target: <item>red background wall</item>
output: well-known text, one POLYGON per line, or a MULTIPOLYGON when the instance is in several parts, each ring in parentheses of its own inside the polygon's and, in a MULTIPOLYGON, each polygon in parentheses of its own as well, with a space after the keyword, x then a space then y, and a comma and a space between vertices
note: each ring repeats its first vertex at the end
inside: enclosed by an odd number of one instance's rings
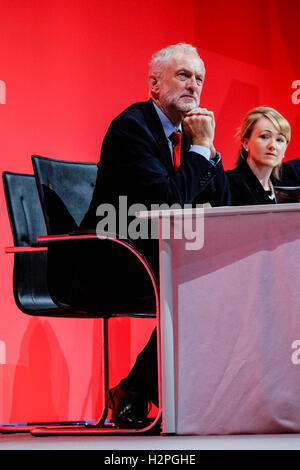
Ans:
MULTIPOLYGON (((107 127, 114 116, 132 102, 147 99, 147 64, 153 52, 169 44, 185 41, 196 45, 206 64, 207 74, 201 104, 216 113, 216 146, 223 156, 224 165, 227 169, 234 165, 237 147, 234 135, 243 115, 253 106, 266 104, 274 107, 284 114, 291 123, 293 131, 286 158, 300 157, 300 105, 292 103, 292 82, 300 78, 298 27, 300 4, 298 0, 216 0, 209 4, 195 0, 117 0, 113 3, 96 0, 0 0, 0 80, 6 85, 4 104, 2 82, 0 101, 0 171, 32 172, 30 155, 36 154, 69 160, 98 161, 101 143, 107 127)), ((32 318, 20 313, 14 303, 12 291, 13 256, 4 254, 4 247, 13 244, 1 186, 0 239, 1 275, 0 346, 0 423, 66 419, 94 419, 100 406, 99 390, 100 374, 100 349, 99 320, 32 318)), ((113 362, 112 384, 126 374, 137 353, 146 341, 152 329, 152 321, 113 320, 112 332, 113 362), (131 341, 131 348, 127 347, 127 336, 131 341)))

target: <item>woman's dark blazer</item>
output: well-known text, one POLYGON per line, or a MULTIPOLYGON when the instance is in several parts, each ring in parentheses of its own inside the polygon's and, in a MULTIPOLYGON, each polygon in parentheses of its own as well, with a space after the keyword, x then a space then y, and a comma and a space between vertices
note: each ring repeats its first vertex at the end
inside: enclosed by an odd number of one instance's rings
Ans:
MULTIPOLYGON (((240 205, 271 204, 275 201, 271 201, 259 181, 250 168, 246 161, 242 161, 235 169, 226 171, 229 182, 232 200, 231 201, 231 205, 235 206, 240 205)), ((271 177, 272 182, 274 185, 279 184, 278 180, 271 177)))

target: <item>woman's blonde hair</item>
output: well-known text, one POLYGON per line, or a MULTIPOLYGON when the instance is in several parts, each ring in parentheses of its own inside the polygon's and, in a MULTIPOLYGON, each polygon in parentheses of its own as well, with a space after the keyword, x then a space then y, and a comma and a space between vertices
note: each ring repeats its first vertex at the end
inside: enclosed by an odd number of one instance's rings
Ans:
MULTIPOLYGON (((264 117, 270 120, 276 128, 285 138, 288 144, 291 138, 291 130, 290 125, 286 119, 277 111, 270 107, 261 106, 263 107, 256 107, 249 111, 243 120, 238 133, 241 145, 238 154, 238 158, 236 166, 238 166, 242 160, 247 160, 247 152, 243 146, 243 141, 251 136, 251 134, 255 125, 258 120, 264 117)), ((276 179, 280 179, 281 173, 281 164, 280 164, 273 168, 272 174, 276 179)))

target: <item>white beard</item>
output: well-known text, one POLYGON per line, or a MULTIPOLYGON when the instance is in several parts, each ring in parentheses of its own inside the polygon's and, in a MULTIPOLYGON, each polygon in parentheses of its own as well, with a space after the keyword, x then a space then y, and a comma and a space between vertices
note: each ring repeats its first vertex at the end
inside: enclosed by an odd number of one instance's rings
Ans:
POLYGON ((182 112, 188 112, 195 108, 199 106, 199 101, 198 103, 195 97, 193 101, 186 102, 182 102, 181 99, 178 103, 177 101, 177 109, 182 112))
POLYGON ((187 100, 186 101, 184 97, 179 98, 175 97, 171 94, 166 94, 164 98, 164 100, 163 105, 165 109, 174 109, 178 112, 182 112, 186 113, 199 106, 200 101, 197 96, 195 96, 191 95, 192 100, 187 100))

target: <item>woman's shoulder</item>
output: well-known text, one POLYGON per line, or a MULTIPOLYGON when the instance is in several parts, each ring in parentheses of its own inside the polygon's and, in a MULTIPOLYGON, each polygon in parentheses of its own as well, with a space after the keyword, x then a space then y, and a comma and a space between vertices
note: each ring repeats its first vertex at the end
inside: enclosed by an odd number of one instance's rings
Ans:
POLYGON ((226 171, 232 196, 232 201, 231 205, 247 205, 263 203, 262 199, 264 198, 263 194, 263 190, 259 182, 246 162, 242 161, 233 169, 226 171))
POLYGON ((251 172, 250 168, 248 167, 247 163, 241 162, 233 169, 226 170, 226 173, 229 179, 230 180, 234 181, 239 182, 241 183, 245 178, 248 179, 249 177, 249 171, 251 172))

